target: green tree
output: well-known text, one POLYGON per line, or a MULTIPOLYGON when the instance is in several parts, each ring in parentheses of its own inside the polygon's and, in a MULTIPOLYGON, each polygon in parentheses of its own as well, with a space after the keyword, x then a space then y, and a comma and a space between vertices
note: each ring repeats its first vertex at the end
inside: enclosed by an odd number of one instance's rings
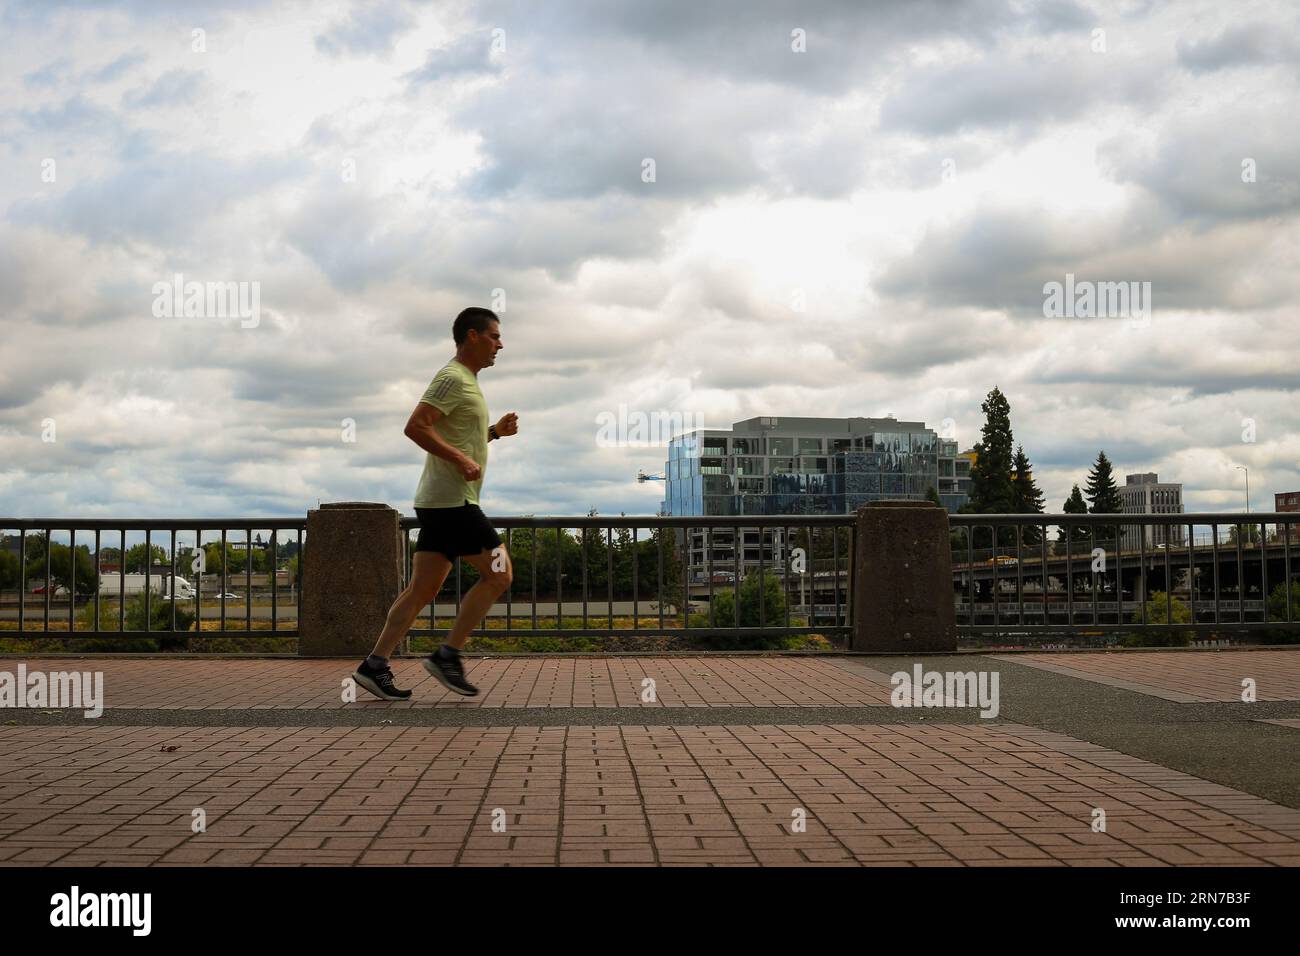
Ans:
MULTIPOLYGON (((631 529, 623 526, 615 530, 613 563, 615 575, 615 597, 626 600, 632 598, 633 566, 633 543, 631 529)), ((620 515, 625 517, 625 512, 620 515)))
MULTIPOLYGON (((744 577, 740 589, 740 627, 760 627, 760 606, 762 617, 762 624, 769 627, 784 622, 786 607, 780 577, 766 571, 761 575, 754 571, 744 577)), ((716 649, 737 649, 742 648, 769 649, 783 646, 783 635, 774 633, 757 637, 729 635, 702 637, 701 641, 707 646, 716 649)), ((725 589, 715 593, 709 615, 709 622, 712 627, 736 627, 735 592, 731 589, 725 589)))
MULTIPOLYGON (((146 545, 142 542, 131 547, 126 551, 125 568, 126 573, 145 573, 146 545)), ((153 557, 153 566, 169 564, 165 548, 158 545, 151 545, 150 550, 153 557)))
MULTIPOLYGON (((607 529, 602 527, 588 527, 580 530, 580 554, 584 555, 587 568, 587 590, 592 601, 608 593, 609 546, 607 529)), ((588 513, 588 517, 598 517, 597 509, 592 508, 588 513)))
POLYGON ((971 469, 970 504, 976 514, 1012 514, 1013 493, 1012 482, 1012 435, 1009 403, 998 388, 994 387, 980 406, 986 417, 981 433, 981 440, 974 447, 976 459, 971 469))
POLYGON ((650 587, 645 593, 654 595, 653 599, 663 605, 672 607, 682 611, 686 605, 686 593, 682 581, 683 567, 679 539, 680 530, 672 527, 656 527, 652 532, 650 540, 646 544, 647 559, 641 563, 642 574, 649 575, 650 587), (659 592, 659 557, 662 552, 663 562, 663 591, 659 592))
POLYGON ((48 548, 48 535, 44 532, 35 532, 26 535, 25 548, 26 572, 28 578, 35 577, 43 579, 45 575, 45 558, 48 548))
MULTIPOLYGON (((1183 624, 1192 623, 1190 611, 1186 604, 1176 597, 1167 597, 1165 592, 1155 591, 1150 594, 1145 606, 1145 618, 1147 624, 1183 624)), ((1185 646, 1191 643, 1193 631, 1162 630, 1144 634, 1126 636, 1123 643, 1128 646, 1185 646)), ((1142 622, 1141 612, 1135 612, 1130 622, 1137 624, 1142 622)))
MULTIPOLYGON (((249 564, 249 549, 234 547, 234 542, 227 541, 223 552, 220 541, 206 543, 202 546, 204 551, 205 573, 220 575, 224 571, 228 580, 240 574, 245 574, 249 564)), ((265 549, 253 548, 252 568, 255 573, 269 570, 269 558, 265 549)), ((178 557, 178 573, 189 573, 193 555, 183 566, 178 557)))
MULTIPOLYGON (((1062 506, 1062 514, 1087 514, 1088 510, 1079 487, 1076 483, 1070 495, 1062 506)), ((1091 540, 1091 532, 1087 526, 1079 525, 1072 525, 1069 529, 1069 541, 1075 543, 1085 543, 1091 540)), ((1064 553, 1065 547, 1065 540, 1059 540, 1054 549, 1055 553, 1064 553)))
MULTIPOLYGON (((557 575, 563 576, 558 585, 566 603, 578 598, 581 586, 580 548, 578 540, 566 529, 538 528, 535 535, 537 543, 537 589, 539 597, 554 598, 557 592, 557 575)), ((528 551, 525 567, 529 575, 523 594, 532 595, 531 565, 533 536, 520 539, 528 551)))
POLYGON ((926 499, 939 506, 944 507, 936 489, 932 485, 927 488, 926 499))
POLYGON ((1237 524, 1229 526, 1227 536, 1229 545, 1235 546, 1239 539, 1243 546, 1254 546, 1260 543, 1260 527, 1256 524, 1243 524, 1239 533, 1237 524))
MULTIPOLYGON (((149 632, 171 632, 172 601, 152 593, 149 604, 149 632)), ((125 629, 131 631, 144 631, 146 618, 145 607, 145 594, 141 592, 127 597, 124 613, 125 629)), ((195 614, 189 608, 189 602, 178 601, 176 607, 176 632, 194 631, 195 614)), ((100 630, 118 630, 118 614, 115 603, 109 611, 101 603, 100 614, 100 630)), ((78 619, 82 627, 92 630, 94 626, 94 605, 92 601, 78 611, 78 619)), ((168 641, 160 646, 160 650, 184 649, 185 639, 168 641)))
MULTIPOLYGON (((533 594, 533 577, 535 571, 538 602, 555 599, 557 590, 557 573, 564 575, 559 584, 565 605, 581 600, 581 571, 579 542, 568 529, 517 527, 507 532, 503 529, 497 530, 510 556, 513 573, 509 591, 513 601, 531 601, 533 594)), ((461 561, 462 594, 479 580, 478 572, 467 561, 461 561)), ((455 581, 454 572, 449 577, 450 593, 454 594, 455 581)))
MULTIPOLYGON (((1044 496, 1037 486, 1032 476, 1032 467, 1022 447, 1018 445, 1013 461, 1012 502, 1012 514, 1042 514, 1044 506, 1044 496)), ((1022 529, 1022 540, 1025 545, 1037 546, 1041 539, 1041 532, 1038 527, 1030 525, 1022 529)))
MULTIPOLYGON (((1090 512, 1096 514, 1123 514, 1123 504, 1118 492, 1114 478, 1112 464, 1103 451, 1099 455, 1088 476, 1084 492, 1090 504, 1090 512)), ((1112 552, 1117 550, 1119 529, 1119 525, 1100 525, 1094 527, 1094 532, 1101 546, 1112 552)))
MULTIPOLYGON (((50 580, 57 587, 71 588, 75 563, 76 590, 78 594, 88 594, 93 592, 96 586, 97 577, 93 560, 86 545, 77 546, 74 560, 73 553, 68 546, 55 542, 50 545, 49 552, 50 580)), ((37 559, 28 561, 27 570, 28 581, 34 578, 45 579, 46 556, 42 553, 37 559)))
POLYGON ((0 551, 0 589, 11 589, 20 587, 20 564, 17 554, 7 551, 0 551))
MULTIPOLYGON (((1280 582, 1271 590, 1267 603, 1268 620, 1275 622, 1286 622, 1288 618, 1287 611, 1287 586, 1285 582, 1280 582)), ((1271 644, 1289 644, 1300 643, 1300 630, 1270 629, 1260 632, 1261 642, 1271 644)), ((1290 586, 1291 606, 1291 621, 1300 621, 1300 580, 1292 582, 1290 586)))
POLYGON ((1123 503, 1115 483, 1112 464, 1102 450, 1087 477, 1085 495, 1088 500, 1090 513, 1103 514, 1123 513, 1123 503))
POLYGON ((251 550, 251 555, 252 569, 253 573, 266 573, 270 567, 270 553, 268 548, 263 547, 259 547, 255 544, 251 550))

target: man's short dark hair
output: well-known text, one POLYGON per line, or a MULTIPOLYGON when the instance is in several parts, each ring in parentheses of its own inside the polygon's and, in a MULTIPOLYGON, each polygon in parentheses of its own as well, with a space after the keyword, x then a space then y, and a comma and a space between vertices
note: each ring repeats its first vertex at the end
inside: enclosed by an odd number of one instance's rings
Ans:
POLYGON ((470 307, 463 310, 457 317, 453 326, 453 336, 456 346, 463 344, 467 336, 468 331, 473 330, 481 334, 487 332, 491 322, 499 321, 497 315, 490 310, 479 307, 470 307))

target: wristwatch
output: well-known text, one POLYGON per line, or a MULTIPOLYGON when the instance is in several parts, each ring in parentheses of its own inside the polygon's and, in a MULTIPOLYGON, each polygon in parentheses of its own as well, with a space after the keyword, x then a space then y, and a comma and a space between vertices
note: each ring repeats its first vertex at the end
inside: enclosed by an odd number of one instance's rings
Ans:
POLYGON ((488 432, 490 440, 499 440, 500 436, 496 430, 495 425, 491 425, 488 432))

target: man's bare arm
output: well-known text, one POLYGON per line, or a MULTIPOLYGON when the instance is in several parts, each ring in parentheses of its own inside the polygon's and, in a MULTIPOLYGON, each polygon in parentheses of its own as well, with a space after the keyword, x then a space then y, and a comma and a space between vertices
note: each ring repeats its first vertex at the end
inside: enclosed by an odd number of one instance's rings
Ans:
POLYGON ((476 480, 477 474, 470 474, 479 472, 479 466, 443 438, 436 429, 436 423, 445 417, 439 410, 424 402, 419 402, 409 418, 403 433, 423 449, 433 455, 451 462, 459 468, 467 480, 476 480))

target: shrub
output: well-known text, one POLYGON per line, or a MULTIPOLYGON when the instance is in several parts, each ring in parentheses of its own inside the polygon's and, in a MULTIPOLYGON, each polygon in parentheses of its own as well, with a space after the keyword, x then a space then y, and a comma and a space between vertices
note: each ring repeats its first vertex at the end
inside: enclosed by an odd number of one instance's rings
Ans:
MULTIPOLYGON (((1192 623, 1191 613, 1186 604, 1176 597, 1167 597, 1166 592, 1156 591, 1150 594, 1145 606, 1145 619, 1147 624, 1192 623)), ((1190 631, 1163 630, 1140 634, 1126 634, 1120 642, 1125 646, 1185 646, 1190 645, 1194 632, 1190 631)), ((1132 623, 1142 623, 1141 612, 1133 615, 1132 623)))
MULTIPOLYGON (((1267 617, 1269 621, 1287 621, 1287 596, 1285 583, 1279 583, 1271 591, 1267 601, 1267 617)), ((1260 642, 1268 644, 1287 644, 1300 643, 1300 630, 1267 629, 1259 632, 1260 642)), ((1300 581, 1291 582, 1292 620, 1300 620, 1300 581)))
MULTIPOLYGON (((188 646, 188 636, 179 633, 192 631, 195 618, 194 614, 186 608, 187 602, 178 602, 176 608, 176 632, 171 631, 171 600, 152 595, 150 601, 150 635, 140 634, 117 640, 94 639, 88 642, 93 649, 107 651, 141 652, 183 650, 188 646), (152 632, 163 632, 168 636, 154 637, 152 632)), ((126 631, 145 631, 145 594, 128 596, 124 614, 126 631)), ((118 631, 118 610, 116 604, 100 603, 100 631, 118 631)), ((78 619, 80 626, 88 630, 94 628, 94 601, 81 608, 78 619)))
MULTIPOLYGON (((761 575, 752 572, 741 582, 739 623, 741 627, 760 627, 760 605, 762 609, 762 624, 769 627, 782 624, 785 618, 786 606, 780 578, 776 575, 765 572, 761 575)), ((756 636, 734 635, 700 636, 697 641, 711 649, 778 649, 786 647, 787 635, 775 632, 771 634, 756 636)), ((699 615, 704 626, 719 627, 735 627, 737 622, 735 592, 731 589, 716 592, 707 614, 699 615)), ((691 626, 696 627, 696 616, 692 614, 691 626)))

